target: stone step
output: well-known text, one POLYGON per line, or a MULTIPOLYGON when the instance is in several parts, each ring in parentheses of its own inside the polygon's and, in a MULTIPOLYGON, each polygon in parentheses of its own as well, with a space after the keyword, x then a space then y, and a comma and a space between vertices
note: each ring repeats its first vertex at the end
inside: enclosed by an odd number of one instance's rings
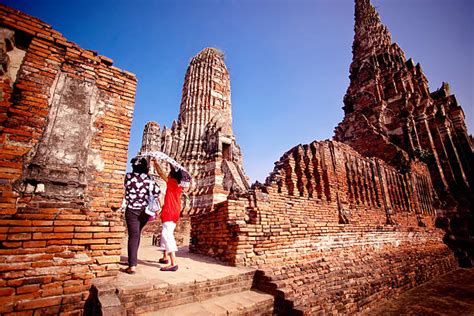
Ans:
POLYGON ((223 296, 217 297, 202 301, 167 308, 143 314, 147 316, 179 316, 202 315, 263 315, 273 315, 273 296, 256 291, 250 290, 231 294, 223 296))
POLYGON ((229 276, 218 278, 202 280, 195 280, 172 284, 163 283, 153 284, 149 283, 138 286, 130 286, 119 289, 118 294, 123 306, 128 314, 140 314, 144 312, 157 310, 165 308, 209 299, 249 290, 252 286, 254 271, 246 272, 236 271, 236 273, 229 276))
POLYGON ((213 259, 188 252, 184 249, 178 252, 179 269, 175 272, 165 272, 158 270, 162 265, 157 262, 161 255, 155 246, 148 244, 151 240, 141 247, 139 254, 140 259, 136 274, 130 275, 121 272, 113 279, 96 279, 93 283, 96 289, 98 300, 101 304, 104 316, 113 315, 132 315, 141 314, 175 306, 199 302, 241 292, 249 291, 252 286, 256 269, 251 268, 226 266, 213 259))
POLYGON ((145 312, 157 310, 165 308, 209 299, 249 290, 252 284, 254 272, 252 271, 215 279, 210 279, 199 281, 188 281, 174 284, 160 283, 155 284, 149 283, 133 286, 127 286, 123 287, 118 284, 118 296, 128 314, 141 314, 145 312))

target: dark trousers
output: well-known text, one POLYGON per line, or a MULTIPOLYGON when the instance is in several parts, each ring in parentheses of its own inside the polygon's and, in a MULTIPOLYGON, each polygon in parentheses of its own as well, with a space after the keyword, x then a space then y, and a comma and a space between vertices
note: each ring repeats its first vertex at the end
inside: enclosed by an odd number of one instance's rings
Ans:
POLYGON ((140 242, 141 231, 148 221, 149 217, 144 211, 138 215, 130 210, 126 210, 125 216, 128 232, 128 262, 129 266, 137 266, 137 254, 140 242))

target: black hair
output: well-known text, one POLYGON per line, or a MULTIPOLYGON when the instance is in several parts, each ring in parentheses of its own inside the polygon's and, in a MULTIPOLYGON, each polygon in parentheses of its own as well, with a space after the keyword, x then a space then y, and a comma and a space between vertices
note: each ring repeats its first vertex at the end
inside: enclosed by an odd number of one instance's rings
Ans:
POLYGON ((175 179, 178 183, 179 185, 181 182, 183 177, 181 171, 179 170, 175 170, 174 166, 173 168, 172 166, 169 175, 171 178, 175 179))
POLYGON ((148 174, 149 170, 148 163, 146 159, 142 157, 143 158, 138 158, 136 157, 131 160, 132 168, 133 172, 138 173, 143 173, 148 174))

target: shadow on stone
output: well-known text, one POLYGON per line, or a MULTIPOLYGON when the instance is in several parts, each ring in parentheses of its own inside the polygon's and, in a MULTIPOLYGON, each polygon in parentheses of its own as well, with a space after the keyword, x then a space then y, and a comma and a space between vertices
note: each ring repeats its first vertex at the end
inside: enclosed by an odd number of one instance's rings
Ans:
POLYGON ((98 291, 96 287, 92 286, 89 290, 89 295, 84 305, 84 311, 83 315, 86 316, 102 316, 102 307, 98 297, 98 291))

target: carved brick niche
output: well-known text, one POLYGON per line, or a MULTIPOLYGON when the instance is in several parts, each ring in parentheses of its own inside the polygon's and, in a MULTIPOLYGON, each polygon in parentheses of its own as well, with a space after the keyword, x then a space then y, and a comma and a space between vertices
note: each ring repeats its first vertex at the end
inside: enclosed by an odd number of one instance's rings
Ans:
POLYGON ((97 152, 89 147, 95 129, 93 125, 96 116, 104 106, 95 83, 71 77, 63 73, 59 73, 52 87, 49 101, 50 107, 47 126, 41 139, 30 154, 24 176, 24 181, 31 186, 43 187, 45 195, 59 194, 63 196, 81 197, 87 184, 88 167, 99 170, 103 169, 103 163, 97 152))

